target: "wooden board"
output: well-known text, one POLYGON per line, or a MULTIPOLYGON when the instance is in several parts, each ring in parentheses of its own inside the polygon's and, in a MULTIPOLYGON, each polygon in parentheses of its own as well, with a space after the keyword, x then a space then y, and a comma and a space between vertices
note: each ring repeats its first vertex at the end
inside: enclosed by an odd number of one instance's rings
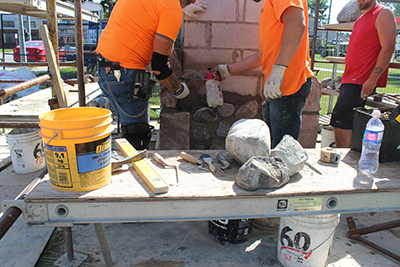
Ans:
MULTIPOLYGON (((256 197, 265 196, 275 197, 280 196, 300 196, 324 194, 339 194, 400 191, 400 178, 398 174, 400 170, 398 162, 380 164, 378 172, 374 174, 365 174, 357 171, 357 163, 361 153, 345 149, 341 150, 342 154, 342 159, 339 165, 325 163, 319 160, 320 150, 316 149, 306 149, 309 156, 308 162, 324 174, 318 174, 306 166, 298 173, 291 177, 290 182, 281 188, 273 190, 261 189, 254 191, 247 191, 242 189, 235 184, 236 175, 240 166, 226 151, 223 151, 232 166, 223 173, 219 172, 213 173, 199 169, 198 165, 185 161, 178 156, 181 151, 172 150, 166 151, 149 151, 149 156, 146 160, 153 169, 160 174, 167 183, 174 183, 176 178, 174 168, 166 169, 160 166, 151 159, 153 152, 159 152, 169 164, 177 164, 179 171, 180 183, 176 186, 171 186, 168 193, 155 195, 132 167, 129 171, 113 175, 110 183, 102 188, 90 192, 72 193, 60 192, 51 188, 48 177, 31 193, 26 198, 25 202, 61 202, 66 201, 71 202, 100 201, 149 201, 165 199, 220 198, 228 198, 244 196, 252 196, 256 197)), ((216 160, 217 149, 209 151, 187 151, 197 157, 204 153, 212 155, 217 170, 221 166, 216 160)))
MULTIPOLYGON (((39 122, 38 115, 51 110, 48 104, 48 99, 52 97, 52 92, 50 87, 45 89, 41 90, 34 93, 7 103, 3 105, 0 105, 0 121, 11 122, 39 122)), ((79 97, 78 92, 71 92, 72 90, 76 91, 77 87, 72 86, 64 84, 64 90, 69 103, 69 107, 79 107, 79 97)), ((89 83, 85 84, 85 88, 88 102, 101 93, 98 83, 89 83)))

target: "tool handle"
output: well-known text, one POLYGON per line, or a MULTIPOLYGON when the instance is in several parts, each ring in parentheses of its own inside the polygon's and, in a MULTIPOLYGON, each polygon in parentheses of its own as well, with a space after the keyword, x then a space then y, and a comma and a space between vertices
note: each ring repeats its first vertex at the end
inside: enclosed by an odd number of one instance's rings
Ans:
POLYGON ((154 160, 158 162, 158 163, 164 167, 167 166, 167 163, 166 163, 164 158, 159 154, 158 153, 154 153, 153 156, 154 160))
POLYGON ((189 162, 201 165, 202 163, 202 161, 201 161, 195 157, 187 153, 182 151, 180 154, 180 158, 181 157, 185 160, 189 162))

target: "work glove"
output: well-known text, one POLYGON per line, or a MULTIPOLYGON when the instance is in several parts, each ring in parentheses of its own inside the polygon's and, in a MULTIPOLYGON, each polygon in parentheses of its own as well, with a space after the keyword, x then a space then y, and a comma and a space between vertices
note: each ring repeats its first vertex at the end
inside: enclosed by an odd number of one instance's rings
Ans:
POLYGON ((214 68, 218 73, 219 71, 220 76, 222 80, 223 81, 230 76, 231 76, 229 69, 228 64, 222 64, 217 66, 214 68))
POLYGON ((201 17, 196 13, 205 13, 205 12, 208 7, 205 1, 206 0, 198 0, 193 4, 188 5, 183 8, 183 12, 184 12, 186 16, 196 19, 198 19, 201 17))
POLYGON ((266 100, 269 101, 270 99, 274 99, 282 97, 282 94, 280 88, 282 84, 283 80, 284 74, 288 66, 275 64, 274 65, 270 74, 265 84, 264 89, 264 95, 266 100))
POLYGON ((182 99, 189 95, 190 91, 185 82, 181 82, 181 86, 180 89, 179 89, 175 92, 173 92, 173 95, 178 99, 182 99))

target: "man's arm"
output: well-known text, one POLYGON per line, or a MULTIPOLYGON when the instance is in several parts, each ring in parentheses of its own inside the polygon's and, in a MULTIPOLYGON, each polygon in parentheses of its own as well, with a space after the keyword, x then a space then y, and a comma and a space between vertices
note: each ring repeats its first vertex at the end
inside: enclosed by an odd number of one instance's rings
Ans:
POLYGON ((382 49, 379 53, 375 66, 369 78, 363 85, 361 96, 364 100, 365 98, 372 93, 381 74, 385 71, 388 66, 393 53, 395 49, 397 31, 396 26, 396 22, 395 17, 392 10, 388 8, 384 8, 378 15, 376 21, 376 27, 382 49))
MULTIPOLYGON (((156 53, 160 54, 163 56, 169 57, 172 53, 174 42, 169 38, 159 34, 156 34, 155 38, 154 39, 154 43, 153 52, 156 53)), ((181 88, 181 84, 180 83, 174 74, 172 73, 171 75, 163 79, 159 79, 159 82, 164 86, 170 91, 175 92, 181 88)), ((161 73, 160 71, 154 70, 153 71, 155 75, 160 75, 161 73)), ((168 64, 167 62, 164 64, 168 64)))
POLYGON ((303 9, 293 6, 286 9, 282 15, 282 21, 285 25, 282 41, 281 49, 277 58, 275 64, 285 65, 287 66, 297 52, 299 48, 303 38, 305 29, 305 18, 303 9))
POLYGON ((262 63, 260 57, 259 52, 257 52, 253 54, 241 60, 241 61, 230 64, 228 64, 230 74, 237 73, 238 73, 251 70, 261 66, 262 63))

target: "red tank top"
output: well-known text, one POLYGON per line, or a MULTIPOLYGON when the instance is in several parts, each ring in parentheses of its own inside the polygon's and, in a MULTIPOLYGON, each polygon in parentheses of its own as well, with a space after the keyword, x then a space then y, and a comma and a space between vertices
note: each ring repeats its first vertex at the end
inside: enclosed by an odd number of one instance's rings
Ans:
MULTIPOLYGON (((345 71, 342 78, 342 83, 349 83, 362 85, 369 77, 375 66, 378 55, 381 49, 379 38, 375 25, 375 23, 377 16, 384 6, 378 3, 375 7, 365 14, 358 18, 354 25, 349 44, 345 60, 345 71)), ((388 67, 380 77, 377 82, 377 87, 386 87, 388 72, 388 67)))

